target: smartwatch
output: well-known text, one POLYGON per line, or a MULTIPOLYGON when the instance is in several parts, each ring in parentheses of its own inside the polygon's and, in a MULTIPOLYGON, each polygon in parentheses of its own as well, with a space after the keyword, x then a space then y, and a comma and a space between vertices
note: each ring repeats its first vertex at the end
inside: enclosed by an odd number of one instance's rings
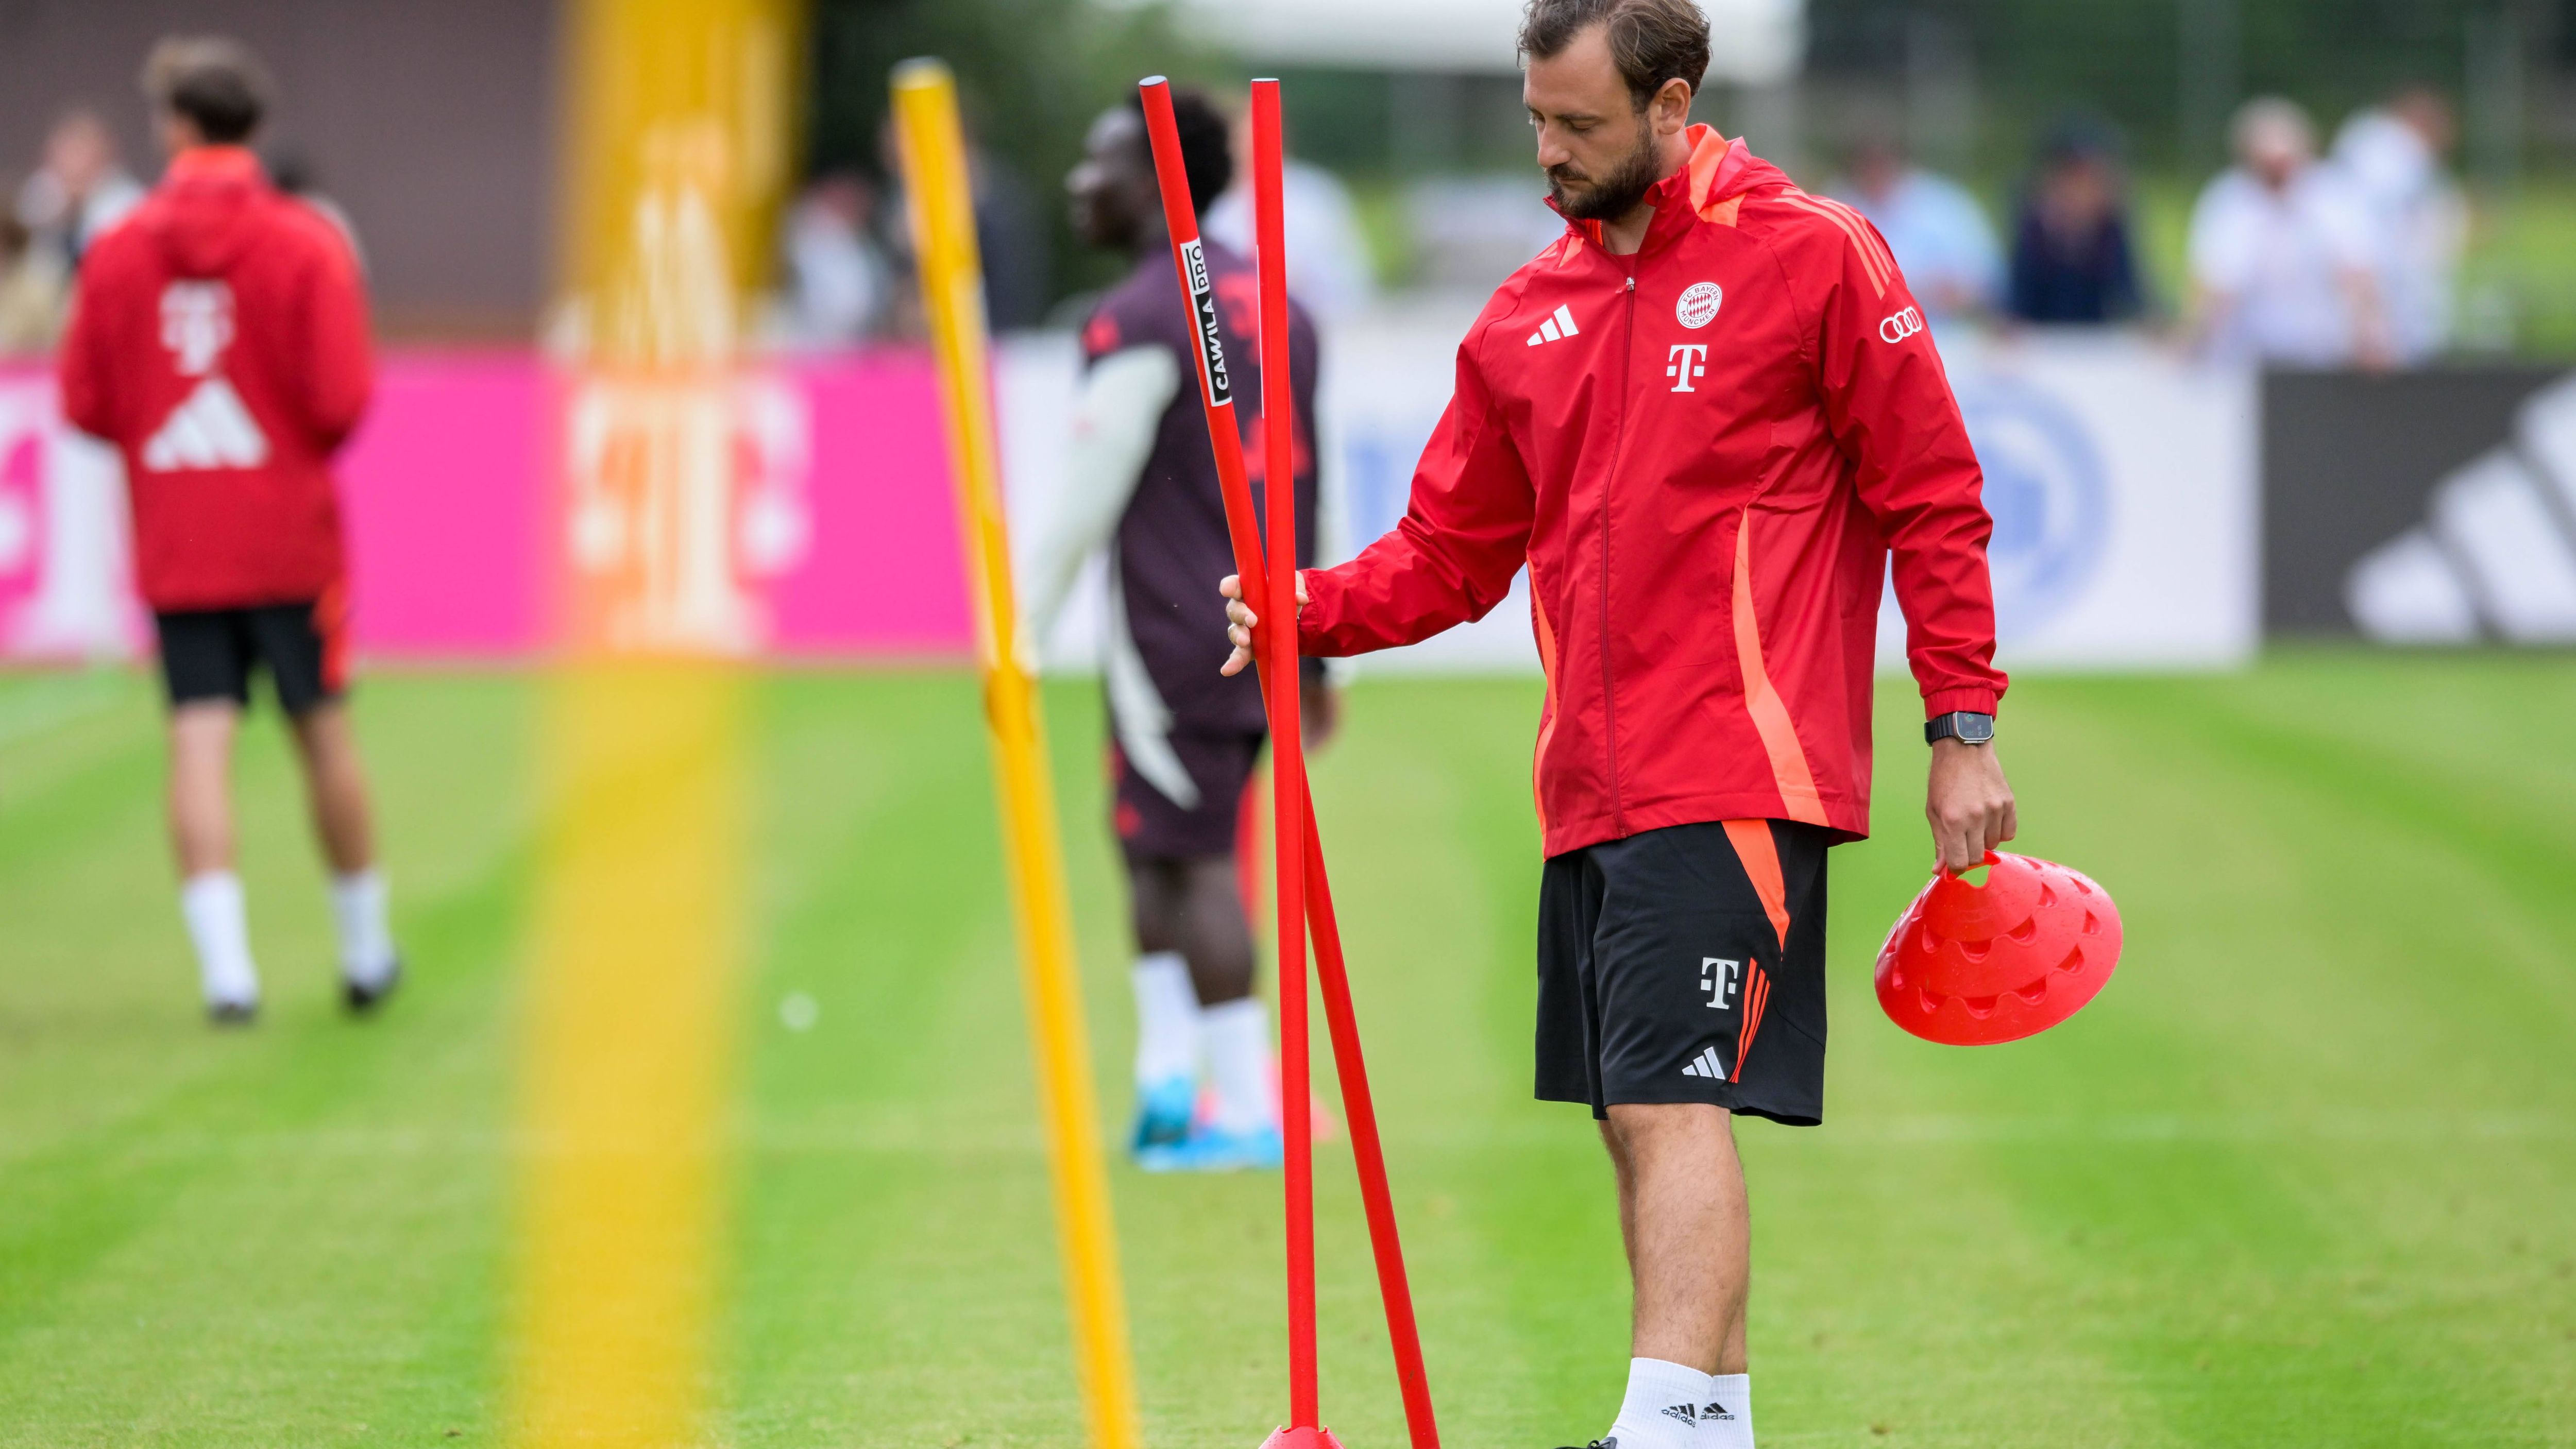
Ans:
POLYGON ((1924 731, 1927 745, 1946 738, 1954 738, 1965 744, 1980 745, 1992 743, 1995 731, 1995 718, 1992 714, 1961 711, 1936 716, 1925 724, 1924 731))

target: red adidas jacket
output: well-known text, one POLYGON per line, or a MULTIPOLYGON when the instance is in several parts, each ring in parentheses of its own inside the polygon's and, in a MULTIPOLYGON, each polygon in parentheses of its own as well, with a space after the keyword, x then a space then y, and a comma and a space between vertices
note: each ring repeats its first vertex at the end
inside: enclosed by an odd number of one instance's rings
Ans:
POLYGON ((269 186, 250 151, 208 146, 180 153, 151 197, 84 253, 72 321, 58 359, 64 410, 71 424, 120 447, 130 485, 139 591, 156 611, 225 608, 333 597, 344 575, 342 532, 329 460, 360 419, 373 379, 365 299, 355 258, 331 221, 269 186))
POLYGON ((1349 564, 1307 573, 1302 649, 1337 656, 1411 643, 1491 610, 1525 560, 1548 692, 1536 748, 1535 787, 1547 854, 1671 825, 1737 818, 1799 819, 1854 837, 1867 833, 1872 669, 1877 609, 1889 555, 1926 712, 1992 711, 2007 682, 1996 668, 1980 472, 1922 316, 1875 229, 1848 208, 1805 194, 1742 145, 1695 125, 1689 165, 1648 193, 1656 215, 1637 255, 1609 255, 1596 225, 1575 225, 1497 291, 1459 351, 1454 396, 1416 471, 1407 517, 1349 564))

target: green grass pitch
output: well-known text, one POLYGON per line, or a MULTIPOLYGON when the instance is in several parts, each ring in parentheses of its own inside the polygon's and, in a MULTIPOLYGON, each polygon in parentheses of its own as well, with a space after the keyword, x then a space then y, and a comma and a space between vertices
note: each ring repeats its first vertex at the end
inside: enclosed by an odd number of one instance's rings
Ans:
MULTIPOLYGON (((2576 1445, 2576 660, 2279 655, 2248 675, 2180 680, 2030 678, 2013 693, 2004 740, 2031 851, 2081 864, 2122 901, 2127 959, 2099 1002, 2060 1032, 2002 1049, 1948 1050, 1908 1039, 1878 1016, 1867 985, 1871 953, 1928 866, 1908 701, 1884 695, 1876 839, 1834 856, 1834 1061, 1824 1128, 1743 1127, 1755 1199, 1757 1420, 1766 1446, 2576 1445)), ((0 676, 0 1446, 497 1444, 506 1440, 515 1053, 539 830, 530 740, 544 685, 536 676, 384 673, 359 696, 413 983, 385 1019, 353 1026, 331 1005, 328 921, 280 737, 265 714, 242 749, 243 853, 270 1010, 246 1035, 201 1026, 162 839, 157 703, 139 675, 0 676)), ((1080 1442, 974 683, 926 672, 765 675, 751 685, 755 839, 736 1051, 739 1101, 706 1444, 1004 1449, 1080 1442), (783 1026, 779 1003, 802 991, 820 1006, 810 1031, 783 1026)), ((1536 835, 1526 792, 1535 685, 1456 680, 1361 685, 1316 777, 1448 1444, 1543 1449, 1600 1432, 1622 1383, 1626 1297, 1605 1166, 1582 1113, 1527 1100, 1536 835)), ((1249 1449, 1285 1412, 1277 1178, 1150 1179, 1118 1166, 1114 1181, 1149 1443, 1249 1449)), ((1049 696, 1105 1112, 1124 1118, 1124 935, 1101 813, 1096 694, 1068 685, 1049 696)), ((1320 1152, 1326 1417, 1354 1449, 1404 1442, 1345 1147, 1320 1152)))

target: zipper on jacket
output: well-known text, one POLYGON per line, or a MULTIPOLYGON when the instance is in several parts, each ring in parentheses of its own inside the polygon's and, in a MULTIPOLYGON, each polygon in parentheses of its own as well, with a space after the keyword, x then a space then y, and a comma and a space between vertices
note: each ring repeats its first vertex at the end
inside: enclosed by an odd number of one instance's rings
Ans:
POLYGON ((1626 421, 1632 405, 1629 394, 1632 368, 1635 279, 1632 273, 1625 278, 1620 387, 1617 394, 1620 409, 1609 473, 1604 480, 1601 511, 1600 608, 1600 650, 1604 692, 1604 729, 1614 833, 1626 835, 1616 740, 1615 689, 1611 656, 1610 541, 1612 490, 1624 449, 1626 421))

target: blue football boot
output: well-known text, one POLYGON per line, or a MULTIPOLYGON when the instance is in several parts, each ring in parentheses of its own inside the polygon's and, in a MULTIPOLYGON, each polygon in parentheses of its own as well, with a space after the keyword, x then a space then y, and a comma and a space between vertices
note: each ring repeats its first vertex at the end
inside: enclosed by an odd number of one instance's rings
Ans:
POLYGON ((1197 1094, 1196 1084, 1187 1077, 1173 1077, 1139 1090, 1132 1149, 1141 1160, 1148 1152, 1173 1149, 1190 1137, 1197 1094))
POLYGON ((1230 1131, 1212 1126, 1201 1126, 1177 1144, 1138 1152, 1138 1161, 1145 1170, 1156 1172, 1223 1172, 1279 1169, 1284 1161, 1284 1143, 1278 1127, 1266 1125, 1249 1131, 1230 1131))

